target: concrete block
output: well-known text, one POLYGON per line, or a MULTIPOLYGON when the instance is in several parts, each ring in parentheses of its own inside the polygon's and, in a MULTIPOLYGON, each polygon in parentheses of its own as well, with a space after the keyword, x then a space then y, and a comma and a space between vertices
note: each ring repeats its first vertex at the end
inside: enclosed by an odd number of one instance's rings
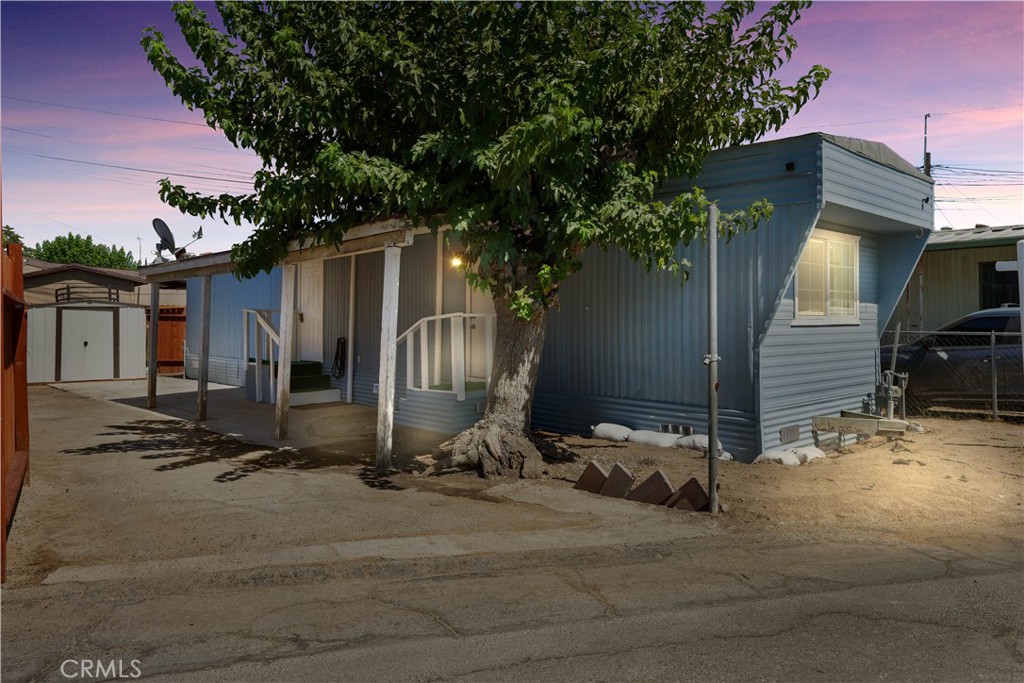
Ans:
POLYGON ((706 511, 708 508, 709 500, 707 494, 699 482, 695 478, 691 478, 665 501, 664 505, 668 507, 673 507, 678 509, 694 511, 706 511))
POLYGON ((657 505, 661 504, 673 494, 674 490, 666 475, 659 469, 624 497, 625 499, 657 505))
POLYGON ((600 495, 617 498, 623 498, 633 485, 635 478, 621 463, 616 463, 608 475, 607 479, 599 492, 600 495))
POLYGON ((592 460, 587 466, 574 486, 575 489, 582 490, 594 493, 599 493, 607 480, 608 474, 600 465, 592 460))

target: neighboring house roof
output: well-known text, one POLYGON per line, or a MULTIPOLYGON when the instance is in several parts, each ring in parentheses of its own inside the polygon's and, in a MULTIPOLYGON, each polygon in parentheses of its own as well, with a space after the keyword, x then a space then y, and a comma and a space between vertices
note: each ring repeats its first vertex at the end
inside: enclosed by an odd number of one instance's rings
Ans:
POLYGON ((101 301, 122 302, 123 293, 131 293, 141 286, 146 285, 146 280, 133 271, 107 268, 99 268, 77 264, 51 264, 33 259, 34 263, 26 265, 33 269, 24 273, 25 297, 26 303, 34 305, 76 301, 101 301))
POLYGON ((121 285, 119 289, 133 289, 138 285, 144 284, 146 280, 138 275, 135 271, 109 268, 101 268, 76 264, 48 264, 49 266, 24 274, 27 288, 31 279, 34 285, 47 284, 69 279, 93 280, 100 279, 105 283, 112 281, 117 282, 121 285))
POLYGON ((1024 225, 1009 225, 1007 226, 979 226, 973 229, 959 229, 945 228, 932 232, 925 250, 929 251, 1010 245, 1024 239, 1024 225))
POLYGON ((26 275, 31 272, 54 267, 61 265, 56 263, 48 262, 28 256, 24 256, 23 259, 23 271, 26 275))

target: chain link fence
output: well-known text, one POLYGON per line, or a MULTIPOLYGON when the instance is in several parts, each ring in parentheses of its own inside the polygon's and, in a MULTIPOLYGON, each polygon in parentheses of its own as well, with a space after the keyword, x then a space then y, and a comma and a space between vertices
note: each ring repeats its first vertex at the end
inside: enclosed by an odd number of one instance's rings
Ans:
POLYGON ((891 369, 895 352, 895 372, 906 375, 905 399, 907 415, 944 414, 961 413, 965 416, 1024 417, 1024 355, 1020 332, 965 332, 917 331, 901 332, 897 340, 895 332, 885 331, 880 340, 880 363, 883 381, 887 370, 891 369))

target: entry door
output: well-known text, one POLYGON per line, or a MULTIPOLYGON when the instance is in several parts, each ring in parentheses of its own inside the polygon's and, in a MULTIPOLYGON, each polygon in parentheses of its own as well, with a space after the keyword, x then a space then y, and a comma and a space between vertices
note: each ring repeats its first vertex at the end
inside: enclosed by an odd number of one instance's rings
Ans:
POLYGON ((117 312, 106 310, 78 310, 71 308, 63 308, 62 313, 61 366, 60 380, 65 381, 108 379, 113 378, 113 317, 117 312))
POLYGON ((323 362, 323 261, 300 262, 298 270, 298 296, 296 320, 298 324, 298 357, 302 360, 323 362))
MULTIPOLYGON (((492 349, 487 348, 488 341, 487 326, 491 326, 490 342, 493 347, 494 336, 493 329, 494 321, 483 318, 470 318, 467 325, 467 380, 478 381, 487 381, 487 361, 492 349)), ((494 303, 490 293, 484 293, 472 287, 468 287, 467 296, 467 311, 471 313, 494 313, 494 303)))

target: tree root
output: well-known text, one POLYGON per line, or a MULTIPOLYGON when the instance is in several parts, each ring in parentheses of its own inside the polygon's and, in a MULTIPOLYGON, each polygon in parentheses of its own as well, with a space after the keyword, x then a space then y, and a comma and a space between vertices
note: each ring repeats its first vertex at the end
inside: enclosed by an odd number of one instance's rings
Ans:
POLYGON ((496 422, 482 421, 438 447, 437 454, 441 457, 423 474, 434 475, 449 471, 476 469, 483 478, 541 478, 543 459, 540 452, 528 436, 519 430, 496 422))

